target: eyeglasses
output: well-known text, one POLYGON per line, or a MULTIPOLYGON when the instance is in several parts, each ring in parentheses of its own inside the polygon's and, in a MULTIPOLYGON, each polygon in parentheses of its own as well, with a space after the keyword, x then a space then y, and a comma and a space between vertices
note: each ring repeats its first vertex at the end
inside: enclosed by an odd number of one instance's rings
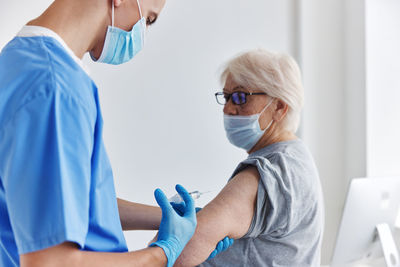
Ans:
POLYGON ((221 105, 225 105, 229 100, 230 99, 232 99, 232 103, 236 105, 241 105, 246 103, 247 101, 247 96, 256 95, 267 95, 266 93, 260 92, 251 93, 245 92, 237 91, 230 94, 219 92, 215 93, 215 95, 217 103, 221 105))

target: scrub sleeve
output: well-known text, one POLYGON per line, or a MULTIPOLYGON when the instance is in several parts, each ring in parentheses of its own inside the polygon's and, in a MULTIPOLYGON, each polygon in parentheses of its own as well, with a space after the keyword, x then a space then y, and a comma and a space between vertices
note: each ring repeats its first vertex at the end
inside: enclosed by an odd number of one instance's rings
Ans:
POLYGON ((89 218, 89 201, 94 125, 96 114, 90 114, 89 110, 76 99, 71 96, 57 84, 45 85, 32 97, 18 109, 7 124, 3 135, 7 155, 8 155, 3 183, 10 220, 19 254, 27 253, 47 248, 68 241, 76 243, 83 248, 88 230, 89 218))

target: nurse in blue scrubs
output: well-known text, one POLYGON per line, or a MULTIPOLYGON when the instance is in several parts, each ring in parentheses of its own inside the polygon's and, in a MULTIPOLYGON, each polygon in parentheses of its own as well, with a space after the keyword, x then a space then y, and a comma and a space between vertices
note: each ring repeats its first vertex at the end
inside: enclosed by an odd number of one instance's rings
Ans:
POLYGON ((0 55, 0 266, 172 266, 196 228, 196 216, 193 201, 185 189, 179 185, 175 188, 185 201, 183 213, 177 213, 160 190, 155 190, 155 198, 162 209, 116 199, 111 166, 104 147, 102 133, 103 123, 96 85, 84 69, 81 59, 87 51, 95 61, 116 65, 129 61, 143 48, 145 28, 154 23, 166 0, 55 0, 51 6, 39 17, 31 21, 5 46, 0 55), (159 230, 157 241, 140 251, 128 252, 122 230, 133 230, 148 229, 159 230))

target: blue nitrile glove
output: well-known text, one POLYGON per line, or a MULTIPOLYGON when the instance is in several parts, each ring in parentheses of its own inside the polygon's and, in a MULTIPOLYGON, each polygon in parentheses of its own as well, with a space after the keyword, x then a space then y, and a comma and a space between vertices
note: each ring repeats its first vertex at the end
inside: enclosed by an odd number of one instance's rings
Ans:
POLYGON ((170 267, 174 264, 184 247, 194 234, 197 223, 194 204, 194 201, 187 191, 180 184, 175 187, 177 191, 183 199, 185 204, 185 207, 183 211, 183 215, 179 215, 172 207, 164 193, 159 189, 155 190, 154 194, 157 202, 162 211, 162 218, 159 229, 157 241, 149 245, 152 246, 160 246, 164 251, 168 260, 167 266, 170 267))
MULTIPOLYGON (((170 202, 171 205, 178 214, 182 216, 186 207, 186 206, 185 202, 175 203, 177 202, 170 202)), ((195 208, 196 213, 198 212, 203 208, 198 207, 195 208)))
POLYGON ((216 249, 212 252, 207 260, 214 258, 216 255, 226 250, 234 243, 234 239, 228 238, 230 237, 226 237, 218 243, 216 249))
MULTIPOLYGON (((234 239, 230 239, 229 237, 226 237, 218 243, 215 250, 211 253, 208 259, 212 259, 213 258, 218 254, 226 250, 234 243, 234 239)), ((174 209, 178 214, 182 215, 184 210, 185 210, 186 205, 185 202, 183 202, 179 203, 171 202, 170 203, 174 209)), ((202 209, 197 207, 196 207, 196 213, 202 209)))

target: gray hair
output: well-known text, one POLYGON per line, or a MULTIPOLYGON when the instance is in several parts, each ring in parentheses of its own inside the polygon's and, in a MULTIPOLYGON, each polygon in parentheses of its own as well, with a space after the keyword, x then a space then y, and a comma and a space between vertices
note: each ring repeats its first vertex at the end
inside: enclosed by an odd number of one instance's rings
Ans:
POLYGON ((270 96, 281 100, 287 104, 289 108, 288 112, 284 119, 284 128, 289 131, 296 132, 299 126, 304 97, 304 93, 299 66, 293 58, 287 54, 270 52, 264 49, 257 49, 242 53, 232 59, 225 64, 221 76, 221 83, 224 85, 229 77, 236 83, 246 88, 250 88, 262 90, 270 96))

